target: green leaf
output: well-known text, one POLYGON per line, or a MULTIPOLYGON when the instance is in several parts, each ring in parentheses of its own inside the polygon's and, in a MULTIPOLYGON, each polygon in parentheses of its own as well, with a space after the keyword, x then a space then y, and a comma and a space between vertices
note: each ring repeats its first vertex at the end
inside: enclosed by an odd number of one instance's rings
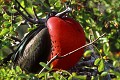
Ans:
POLYGON ((106 12, 110 14, 112 11, 112 9, 110 7, 106 9, 106 12))
POLYGON ((53 72, 53 78, 54 76, 55 80, 59 80, 60 74, 59 74, 55 72, 54 74, 53 72))
POLYGON ((103 72, 102 71, 101 76, 105 76, 108 75, 108 72, 103 72))
POLYGON ((40 78, 44 77, 46 72, 42 72, 41 74, 36 74, 37 77, 40 78))
POLYGON ((72 80, 73 78, 73 76, 69 76, 68 79, 68 80, 72 80))
POLYGON ((13 14, 17 12, 15 9, 11 9, 10 7, 9 11, 12 15, 13 14))
POLYGON ((87 50, 86 52, 85 50, 84 57, 88 57, 91 56, 92 51, 91 50, 87 50))
POLYGON ((11 26, 11 22, 7 21, 6 21, 3 23, 6 28, 7 26, 7 28, 11 26))
POLYGON ((0 72, 4 74, 5 74, 6 70, 5 72, 5 69, 1 69, 0 72))
POLYGON ((19 73, 21 72, 21 68, 18 66, 16 66, 16 72, 20 72, 19 73))
POLYGON ((3 18, 9 20, 11 17, 5 13, 4 15, 3 13, 3 18))
POLYGON ((52 69, 45 64, 47 63, 41 62, 40 63, 41 66, 47 68, 45 69, 50 70, 52 69))
POLYGON ((98 66, 101 60, 100 58, 97 58, 94 63, 94 65, 97 65, 98 66))
POLYGON ((98 16, 100 15, 100 13, 98 9, 99 8, 93 8, 94 14, 98 16))
POLYGON ((27 7, 32 7, 32 2, 34 1, 30 0, 24 0, 24 5, 27 7))
POLYGON ((95 3, 93 1, 89 1, 88 4, 89 7, 91 8, 95 7, 95 3))
POLYGON ((23 73, 18 75, 19 77, 25 79, 23 78, 27 78, 25 74, 24 75, 23 73))
POLYGON ((14 29, 11 25, 10 30, 11 33, 12 31, 13 33, 14 29))
POLYGON ((119 49, 120 49, 120 42, 116 42, 115 45, 116 48, 119 49))
POLYGON ((9 31, 9 29, 7 28, 6 28, 2 29, 2 31, 0 32, 0 36, 6 35, 9 31))
POLYGON ((96 33, 97 37, 100 37, 100 34, 97 30, 96 33))
POLYGON ((61 3, 60 0, 58 0, 57 2, 56 0, 55 6, 57 7, 61 7, 61 3))
POLYGON ((29 14, 34 15, 34 13, 31 7, 27 7, 26 10, 27 10, 29 14))
POLYGON ((119 67, 120 66, 119 61, 115 60, 113 63, 114 68, 115 67, 119 67))
POLYGON ((74 71, 71 76, 68 76, 70 77, 66 80, 75 80, 73 79, 78 80, 86 80, 86 75, 83 76, 79 75, 77 75, 74 71))
POLYGON ((108 56, 110 52, 109 51, 110 48, 108 43, 104 43, 103 46, 103 50, 107 57, 107 54, 108 56))
POLYGON ((100 72, 104 71, 105 63, 104 65, 104 60, 102 59, 101 58, 100 63, 98 67, 98 71, 100 72))

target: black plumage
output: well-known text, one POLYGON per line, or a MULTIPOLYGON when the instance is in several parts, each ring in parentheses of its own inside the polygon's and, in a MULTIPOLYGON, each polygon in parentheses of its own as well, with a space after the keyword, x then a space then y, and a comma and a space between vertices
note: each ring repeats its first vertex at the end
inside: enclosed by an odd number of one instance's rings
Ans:
POLYGON ((9 55, 8 56, 8 57, 3 60, 4 63, 10 60, 13 60, 11 61, 15 64, 13 65, 17 65, 20 66, 22 70, 26 71, 28 73, 38 73, 41 69, 42 68, 39 63, 42 62, 47 62, 48 57, 51 51, 51 42, 49 33, 47 27, 46 27, 42 26, 44 27, 39 27, 27 34, 19 45, 15 52, 9 55))
MULTIPOLYGON (((51 41, 49 33, 47 27, 44 25, 40 25, 42 26, 38 27, 30 32, 26 35, 18 46, 18 47, 15 51, 15 52, 10 54, 5 58, 3 59, 2 63, 7 64, 8 60, 9 62, 11 59, 15 66, 17 65, 21 67, 21 69, 27 72, 28 73, 38 73, 42 68, 39 63, 41 62, 45 62, 46 63, 48 59, 48 57, 51 52, 51 47, 52 49, 51 42, 51 41)), ((58 13, 54 12, 52 12, 48 14, 46 18, 46 21, 51 17, 56 15, 58 13)))

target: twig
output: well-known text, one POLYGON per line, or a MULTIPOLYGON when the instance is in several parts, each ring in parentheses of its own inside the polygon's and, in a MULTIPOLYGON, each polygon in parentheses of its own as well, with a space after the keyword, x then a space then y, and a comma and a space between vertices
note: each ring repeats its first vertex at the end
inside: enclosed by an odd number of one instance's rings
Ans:
POLYGON ((34 14, 36 19, 37 19, 38 22, 39 20, 39 19, 37 15, 34 7, 33 8, 34 14))
MULTIPOLYGON (((96 42, 99 38, 103 37, 106 33, 103 34, 99 37, 93 41, 85 45, 74 50, 62 56, 58 56, 58 54, 55 56, 49 61, 48 61, 46 65, 48 65, 46 66, 50 65, 50 62, 51 64, 54 60, 63 58, 72 54, 77 51, 90 45, 96 42)), ((45 70, 45 66, 39 73, 40 74, 45 70)))
MULTIPOLYGON (((48 61, 46 65, 48 65, 46 66, 50 65, 50 63, 51 63, 56 59, 58 58, 58 53, 57 55, 53 57, 50 61, 48 61)), ((45 67, 43 67, 41 71, 38 73, 41 74, 45 69, 45 67)))
POLYGON ((27 12, 25 8, 22 7, 20 3, 16 0, 15 0, 20 7, 26 12, 28 16, 32 18, 32 16, 27 12))
POLYGON ((36 21, 28 17, 24 14, 22 14, 24 13, 20 10, 15 6, 14 5, 14 9, 16 9, 25 19, 34 24, 43 24, 45 22, 38 20, 40 21, 36 21))
POLYGON ((96 42, 99 38, 103 37, 106 33, 103 34, 99 37, 93 41, 85 45, 74 50, 62 56, 59 56, 59 58, 63 58, 72 54, 77 51, 90 45, 96 42))
POLYGON ((60 17, 66 14, 67 13, 72 11, 72 8, 68 7, 67 8, 67 9, 61 12, 56 14, 55 16, 60 17))

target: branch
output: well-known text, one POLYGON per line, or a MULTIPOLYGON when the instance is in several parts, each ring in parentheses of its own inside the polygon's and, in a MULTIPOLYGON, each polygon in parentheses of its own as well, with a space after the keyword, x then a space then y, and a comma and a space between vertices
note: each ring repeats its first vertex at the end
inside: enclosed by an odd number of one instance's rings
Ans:
POLYGON ((38 22, 39 20, 39 19, 36 12, 34 6, 33 8, 34 14, 36 19, 37 19, 38 22))
POLYGON ((60 17, 66 14, 67 13, 72 11, 72 8, 68 7, 67 8, 67 9, 61 12, 56 14, 55 16, 60 17))
POLYGON ((38 21, 36 21, 28 17, 24 14, 23 13, 22 11, 15 6, 14 5, 14 9, 16 9, 25 19, 34 24, 43 24, 44 22, 40 20, 38 21))
MULTIPOLYGON (((62 56, 58 56, 59 53, 55 56, 49 61, 48 61, 46 65, 47 65, 47 66, 51 64, 54 60, 63 58, 72 54, 77 51, 90 45, 96 42, 99 38, 103 37, 106 33, 103 34, 99 37, 93 41, 85 45, 74 50, 62 56)), ((43 67, 43 69, 38 73, 41 74, 45 69, 45 67, 43 67)))
MULTIPOLYGON (((46 65, 48 66, 49 65, 55 60, 58 58, 58 53, 57 55, 53 57, 50 61, 48 61, 46 65)), ((38 73, 41 74, 45 69, 45 67, 43 67, 43 69, 38 73)))
POLYGON ((32 18, 32 16, 27 12, 25 8, 22 7, 20 3, 16 0, 15 0, 20 7, 26 12, 28 16, 32 18))
POLYGON ((103 37, 106 33, 103 34, 99 37, 93 41, 85 45, 74 50, 62 56, 59 56, 59 58, 63 58, 72 54, 77 51, 90 45, 96 42, 99 38, 103 37))

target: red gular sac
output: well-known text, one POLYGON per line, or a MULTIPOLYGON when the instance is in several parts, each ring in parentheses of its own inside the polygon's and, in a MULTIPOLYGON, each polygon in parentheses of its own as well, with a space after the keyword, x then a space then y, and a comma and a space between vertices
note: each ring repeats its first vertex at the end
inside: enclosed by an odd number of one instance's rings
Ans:
MULTIPOLYGON (((52 52, 49 57, 51 59, 56 55, 58 54, 58 56, 62 56, 80 47, 85 45, 86 42, 85 35, 84 31, 82 27, 78 22, 71 18, 66 17, 62 18, 56 17, 52 17, 48 19, 47 24, 48 29, 52 43, 53 48, 52 52)), ((79 50, 70 55, 63 58, 57 59, 52 62, 51 65, 53 68, 54 69, 62 69, 67 70, 71 68, 79 61, 82 56, 84 52, 84 48, 83 48, 79 50)))

